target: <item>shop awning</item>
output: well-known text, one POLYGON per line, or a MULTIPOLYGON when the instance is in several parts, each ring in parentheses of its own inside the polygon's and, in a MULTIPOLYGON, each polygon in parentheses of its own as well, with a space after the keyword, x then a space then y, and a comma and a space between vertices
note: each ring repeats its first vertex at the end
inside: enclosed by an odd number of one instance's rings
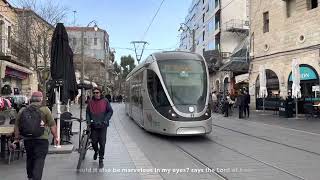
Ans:
POLYGON ((235 77, 235 83, 237 84, 238 83, 245 82, 249 82, 249 73, 245 73, 247 74, 243 74, 236 76, 235 77))
POLYGON ((6 74, 7 75, 12 76, 21 79, 25 79, 27 78, 29 74, 33 74, 34 72, 31 70, 27 68, 10 62, 2 60, 0 60, 1 68, 1 78, 4 78, 6 74))

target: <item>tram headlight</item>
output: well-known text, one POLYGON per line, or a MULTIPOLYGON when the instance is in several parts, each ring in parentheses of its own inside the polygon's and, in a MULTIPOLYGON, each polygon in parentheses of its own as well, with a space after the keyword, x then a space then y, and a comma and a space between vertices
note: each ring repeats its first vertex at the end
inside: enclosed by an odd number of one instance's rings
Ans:
POLYGON ((208 116, 209 115, 207 111, 205 114, 205 116, 208 116))
POLYGON ((176 117, 176 114, 174 113, 170 114, 173 116, 171 117, 176 117))

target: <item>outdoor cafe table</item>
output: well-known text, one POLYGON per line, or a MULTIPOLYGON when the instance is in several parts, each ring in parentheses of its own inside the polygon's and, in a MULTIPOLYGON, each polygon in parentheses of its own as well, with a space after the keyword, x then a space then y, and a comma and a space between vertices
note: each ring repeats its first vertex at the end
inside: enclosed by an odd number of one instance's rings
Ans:
POLYGON ((1 155, 0 155, 3 159, 5 157, 6 143, 8 137, 12 136, 12 135, 14 131, 14 125, 7 125, 5 126, 0 126, 1 143, 1 155))

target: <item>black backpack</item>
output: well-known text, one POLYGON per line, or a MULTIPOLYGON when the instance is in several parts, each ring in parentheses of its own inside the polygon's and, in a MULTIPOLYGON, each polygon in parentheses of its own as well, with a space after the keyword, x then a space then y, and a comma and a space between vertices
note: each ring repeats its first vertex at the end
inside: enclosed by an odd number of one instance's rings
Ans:
POLYGON ((33 138, 40 137, 44 132, 44 123, 41 118, 41 114, 40 109, 32 105, 31 105, 27 107, 26 107, 22 112, 19 124, 19 130, 21 135, 25 137, 29 137, 33 138))

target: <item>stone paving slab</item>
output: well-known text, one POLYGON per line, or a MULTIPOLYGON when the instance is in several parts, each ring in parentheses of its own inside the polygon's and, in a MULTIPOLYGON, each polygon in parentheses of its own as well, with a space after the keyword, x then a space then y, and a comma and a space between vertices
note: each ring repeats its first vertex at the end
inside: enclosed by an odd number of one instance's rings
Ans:
POLYGON ((55 147, 51 145, 50 144, 49 148, 48 154, 65 154, 72 153, 74 149, 74 145, 70 144, 71 145, 61 145, 61 147, 55 147))

